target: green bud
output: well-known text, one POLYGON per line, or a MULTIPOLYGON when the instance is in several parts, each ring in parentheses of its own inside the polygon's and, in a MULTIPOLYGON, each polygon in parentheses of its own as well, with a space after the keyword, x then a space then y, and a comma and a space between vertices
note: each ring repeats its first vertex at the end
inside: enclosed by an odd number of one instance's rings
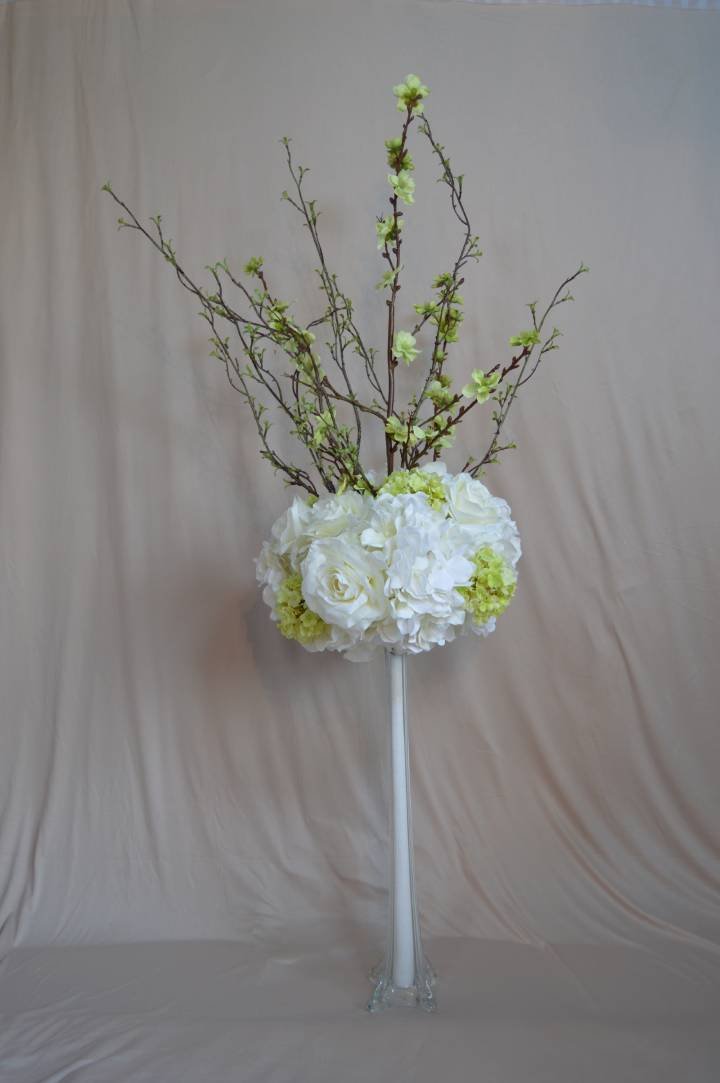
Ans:
POLYGON ((510 347, 530 347, 536 344, 540 341, 540 336, 538 330, 532 330, 524 331, 510 338, 509 343, 510 347))

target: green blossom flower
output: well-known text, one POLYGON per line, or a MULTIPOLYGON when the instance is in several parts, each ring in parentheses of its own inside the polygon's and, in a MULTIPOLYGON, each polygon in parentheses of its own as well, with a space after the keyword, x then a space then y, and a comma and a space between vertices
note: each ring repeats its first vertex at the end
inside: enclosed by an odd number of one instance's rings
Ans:
POLYGON ((324 373, 319 363, 319 357, 310 351, 304 351, 295 355, 295 361, 299 369, 308 376, 322 378, 324 373))
POLYGON ((386 420, 385 430, 397 443, 406 444, 413 446, 427 437, 427 434, 421 426, 417 425, 412 426, 409 431, 407 421, 394 415, 386 420))
POLYGON ((509 341, 509 345, 514 347, 518 346, 523 347, 529 347, 537 344, 540 340, 540 336, 538 330, 531 330, 527 331, 524 331, 515 336, 511 337, 509 341))
POLYGON ((392 285, 401 268, 395 268, 384 273, 379 281, 375 285, 375 289, 385 289, 392 285))
POLYGON ((464 314, 460 308, 454 306, 447 309, 440 317, 434 316, 431 318, 431 322, 435 323, 438 327, 441 338, 446 342, 450 343, 458 341, 458 329, 464 318, 464 314))
POLYGON ((464 386, 461 392, 463 396, 469 398, 476 398, 478 403, 483 403, 492 395, 498 384, 500 379, 500 372, 495 372, 486 376, 481 368, 472 371, 471 378, 471 382, 464 386))
POLYGON ((398 174, 388 174, 388 180, 394 192, 405 204, 409 205, 414 203, 414 197, 415 183, 413 179, 407 171, 403 170, 398 174))
POLYGON ((298 329, 295 329, 295 342, 296 352, 300 354, 308 352, 310 347, 316 340, 314 333, 307 329, 298 329))
POLYGON ((326 438, 328 431, 335 427, 336 419, 332 410, 329 408, 324 410, 320 414, 316 415, 316 425, 312 440, 313 445, 316 447, 320 446, 326 438))
POLYGON ((398 331, 395 335, 393 347, 393 356, 402 360, 408 366, 421 351, 415 347, 415 338, 410 332, 404 331, 398 331))
POLYGON ((388 215, 376 222, 376 231, 378 239, 378 249, 382 249, 396 239, 399 231, 403 229, 403 220, 401 216, 396 220, 393 215, 388 215))
POLYGON ((396 470, 391 473, 379 489, 379 493, 388 493, 395 495, 417 493, 425 493, 430 505, 437 510, 444 510, 446 506, 446 499, 445 488, 439 475, 415 468, 411 470, 396 470))
POLYGON ((385 141, 385 145, 388 151, 387 160, 389 166, 396 172, 400 172, 401 170, 410 171, 414 170, 414 163, 408 149, 402 150, 402 139, 399 137, 394 137, 385 141))
POLYGON ((263 259, 259 257, 253 257, 244 265, 244 273, 250 276, 258 276, 263 264, 263 259))
POLYGON ((446 376, 445 381, 441 381, 439 378, 431 381, 428 386, 426 394, 436 407, 448 406, 455 396, 449 385, 449 380, 446 376))
POLYGON ((412 110, 412 115, 418 116, 423 113, 422 100, 429 95, 429 88, 423 85, 420 79, 415 74, 409 74, 404 81, 393 88, 393 93, 397 99, 397 107, 399 111, 404 112, 408 109, 412 110))
POLYGON ((435 289, 443 289, 452 285, 453 283, 453 275, 449 272, 444 272, 437 276, 432 283, 432 287, 435 289))
POLYGON ((287 638, 296 640, 302 644, 307 644, 328 633, 329 627, 320 616, 307 608, 302 594, 300 574, 295 573, 286 577, 278 589, 276 607, 278 614, 278 626, 281 634, 287 638))
POLYGON ((393 415, 387 419, 385 426, 385 432, 392 437, 392 439, 399 443, 404 443, 407 436, 407 424, 399 417, 393 415))
POLYGON ((447 449, 453 447, 456 437, 456 426, 452 426, 448 424, 441 436, 433 440, 433 448, 442 448, 447 449))
POLYGON ((506 609, 515 593, 517 581, 516 574, 508 562, 490 547, 484 547, 472 558, 475 570, 469 586, 457 588, 466 600, 467 608, 477 625, 484 625, 490 618, 499 616, 506 609))

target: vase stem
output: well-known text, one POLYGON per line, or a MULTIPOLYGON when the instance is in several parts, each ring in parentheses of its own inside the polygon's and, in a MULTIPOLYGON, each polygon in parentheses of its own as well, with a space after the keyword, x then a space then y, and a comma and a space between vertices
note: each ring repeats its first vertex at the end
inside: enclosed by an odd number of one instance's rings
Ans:
POLYGON ((392 786, 392 822, 394 887, 393 894, 393 941, 394 945, 392 978, 395 986, 406 988, 414 985, 415 963, 413 920, 412 861, 410 832, 409 777, 406 699, 406 672, 405 655, 388 653, 388 662, 390 685, 392 786))
POLYGON ((370 972, 375 988, 367 1008, 373 1011, 393 1004, 418 1005, 428 1010, 434 1010, 435 1001, 432 989, 435 978, 432 968, 424 956, 421 942, 414 883, 409 743, 406 684, 406 655, 388 650, 386 654, 390 694, 390 749, 391 773, 390 828, 391 848, 389 915, 385 958, 370 972))

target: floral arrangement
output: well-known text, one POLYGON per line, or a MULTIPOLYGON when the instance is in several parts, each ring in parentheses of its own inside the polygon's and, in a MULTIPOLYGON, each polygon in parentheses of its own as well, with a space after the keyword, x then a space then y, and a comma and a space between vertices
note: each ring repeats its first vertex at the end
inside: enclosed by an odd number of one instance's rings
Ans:
POLYGON ((264 585, 264 598, 283 635, 298 641, 310 651, 335 649, 351 660, 366 660, 378 645, 402 653, 418 653, 449 642, 465 631, 488 635, 516 591, 516 567, 521 551, 519 537, 506 502, 491 495, 483 483, 463 472, 453 477, 441 462, 433 462, 424 469, 397 470, 378 485, 377 496, 350 490, 308 501, 297 497, 275 524, 257 563, 258 578, 264 585))
POLYGON ((569 286, 589 268, 582 265, 563 281, 543 310, 536 301, 528 304, 531 326, 509 338, 510 357, 473 371, 458 389, 447 366, 463 321, 465 268, 482 255, 464 204, 464 176, 455 172, 424 111, 429 89, 414 74, 392 89, 402 118, 400 133, 386 140, 390 208, 375 220, 376 243, 386 269, 375 287, 384 294, 386 325, 382 352, 368 344, 358 328, 353 305, 327 260, 318 229, 319 209, 306 192, 307 167, 296 164, 288 137, 281 139, 292 186, 281 195, 299 215, 311 238, 323 306, 317 317, 304 321, 274 289, 262 257, 250 258, 239 276, 225 259, 207 267, 210 286, 198 285, 183 268, 157 214, 147 229, 107 183, 103 186, 124 212, 117 225, 141 233, 173 268, 179 282, 196 300, 211 333, 211 355, 222 363, 231 386, 244 398, 256 426, 263 456, 288 484, 304 491, 277 521, 257 563, 257 575, 280 632, 312 651, 333 649, 352 659, 365 658, 378 646, 411 653, 425 651, 470 631, 487 636, 514 594, 520 542, 506 502, 493 496, 477 477, 516 443, 503 441, 509 410, 546 356, 558 347, 559 329, 549 321, 556 307, 573 299, 569 286), (413 319, 401 321, 400 306, 405 209, 416 202, 415 164, 407 144, 413 128, 423 136, 440 167, 440 181, 447 187, 451 210, 460 227, 460 244, 451 266, 431 280, 430 298, 413 305, 413 319), (455 444, 458 426, 482 405, 489 407, 491 423, 487 446, 452 475, 440 458, 455 444), (279 412, 303 448, 301 461, 288 461, 271 441, 270 409, 279 412), (403 405, 398 401, 396 373, 400 363, 418 372, 416 390, 403 405), (373 467, 365 449, 372 426, 384 445, 384 471, 373 467))

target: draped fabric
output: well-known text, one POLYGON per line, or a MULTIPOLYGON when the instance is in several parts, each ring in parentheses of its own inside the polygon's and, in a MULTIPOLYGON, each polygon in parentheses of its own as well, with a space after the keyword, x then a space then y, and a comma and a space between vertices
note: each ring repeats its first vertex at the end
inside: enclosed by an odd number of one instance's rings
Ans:
MULTIPOLYGON (((477 938, 536 949, 571 944, 669 957, 688 981, 716 982, 720 932, 717 412, 720 372, 716 314, 718 301, 720 20, 712 11, 469 3, 440 0, 126 0, 17 0, 0 6, 0 355, 0 582, 2 586, 0 757, 0 953, 132 941, 289 942, 296 925, 340 927, 342 940, 371 946, 382 935, 387 868, 386 694, 383 658, 361 665, 306 653, 275 630, 255 586, 253 557, 290 495, 259 456, 251 418, 208 352, 207 330, 165 263, 137 235, 118 231, 105 180, 144 218, 159 211, 184 265, 202 277, 205 263, 262 255, 278 291, 309 319, 320 311, 308 239, 280 194, 287 183, 279 137, 290 135, 320 209, 323 240, 371 342, 381 345, 384 319, 374 225, 387 197, 383 141, 398 128, 391 86, 413 70, 431 87, 427 113, 465 183, 466 202, 485 254, 463 283, 466 318, 455 354, 458 379, 507 355, 507 339, 528 325, 527 302, 544 300, 584 260, 591 270, 556 316, 564 336, 514 407, 509 429, 517 444, 484 479, 511 504, 524 543, 517 596, 489 640, 466 640, 409 662, 417 889, 425 938, 477 938)), ((406 314, 453 259, 459 238, 432 161, 418 142, 415 204, 407 210, 406 314)), ((464 426, 453 466, 488 442, 486 421, 464 426)))
POLYGON ((541 3, 548 3, 566 6, 611 5, 615 6, 624 5, 670 8, 677 8, 687 10, 717 10, 720 6, 719 0, 463 0, 463 2, 478 4, 506 4, 522 4, 529 5, 541 3))

